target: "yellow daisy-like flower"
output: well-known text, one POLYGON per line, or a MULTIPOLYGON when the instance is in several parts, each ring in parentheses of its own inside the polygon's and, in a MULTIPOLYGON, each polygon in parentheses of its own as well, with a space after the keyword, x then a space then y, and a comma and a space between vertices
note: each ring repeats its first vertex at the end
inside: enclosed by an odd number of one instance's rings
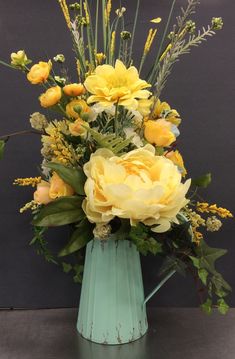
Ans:
POLYGON ((137 110, 139 106, 139 101, 140 99, 143 107, 143 101, 147 101, 147 104, 150 105, 149 99, 151 92, 145 89, 152 86, 145 81, 140 79, 138 71, 134 66, 128 68, 119 60, 117 60, 114 67, 110 65, 102 65, 97 67, 94 74, 88 76, 84 84, 86 88, 92 95, 88 99, 88 103, 98 103, 104 107, 109 107, 116 104, 121 105, 130 110, 137 110))

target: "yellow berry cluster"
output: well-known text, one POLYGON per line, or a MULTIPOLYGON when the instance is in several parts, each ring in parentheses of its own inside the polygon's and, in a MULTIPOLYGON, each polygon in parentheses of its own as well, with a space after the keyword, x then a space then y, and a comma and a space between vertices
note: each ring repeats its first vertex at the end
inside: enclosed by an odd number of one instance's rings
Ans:
POLYGON ((216 214, 222 218, 233 218, 233 214, 228 210, 224 208, 220 207, 219 207, 215 204, 211 205, 205 202, 198 202, 197 204, 197 208, 198 212, 203 213, 209 213, 216 214))
POLYGON ((28 178, 19 178, 15 179, 13 184, 15 185, 24 186, 29 186, 36 187, 37 184, 41 182, 41 177, 30 177, 28 178))

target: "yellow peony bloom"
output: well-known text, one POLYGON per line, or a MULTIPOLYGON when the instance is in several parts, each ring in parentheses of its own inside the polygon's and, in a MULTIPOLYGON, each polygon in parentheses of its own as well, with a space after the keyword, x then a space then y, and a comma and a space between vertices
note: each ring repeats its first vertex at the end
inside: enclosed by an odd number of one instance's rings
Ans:
POLYGON ((85 186, 86 198, 83 203, 83 208, 90 222, 95 223, 107 223, 115 217, 130 219, 131 225, 134 225, 140 222, 150 226, 156 226, 151 229, 156 232, 164 232, 169 230, 172 222, 179 223, 176 216, 179 212, 188 202, 185 196, 190 186, 191 180, 181 183, 182 177, 177 167, 168 159, 163 156, 156 156, 154 147, 150 145, 146 145, 145 147, 132 151, 120 157, 115 156, 112 152, 107 149, 99 149, 92 155, 89 162, 84 165, 84 169, 87 179, 85 186))
POLYGON ((51 178, 50 183, 50 187, 49 194, 50 198, 54 199, 66 196, 72 196, 74 193, 74 191, 72 187, 66 183, 59 177, 57 173, 54 172, 52 177, 51 178))
POLYGON ((179 151, 175 150, 177 151, 172 151, 166 154, 166 157, 170 159, 174 164, 178 166, 179 169, 182 174, 183 178, 184 177, 187 175, 187 171, 184 165, 184 162, 182 156, 179 151))
POLYGON ((62 96, 61 88, 59 86, 55 86, 48 89, 48 90, 39 97, 40 103, 42 107, 47 108, 56 105, 60 100, 62 96))
POLYGON ((175 142, 176 138, 172 131, 171 132, 172 126, 172 124, 164 119, 160 119, 158 120, 148 120, 145 122, 144 129, 144 134, 145 138, 149 143, 154 144, 161 147, 165 147, 169 146, 174 142, 175 142))
POLYGON ((73 108, 77 106, 81 108, 81 113, 88 113, 88 115, 91 111, 90 107, 87 104, 84 100, 75 99, 68 103, 66 107, 66 112, 69 117, 74 118, 80 118, 80 116, 73 108))
POLYGON ((146 100, 151 96, 151 92, 145 89, 152 86, 145 81, 140 79, 137 69, 133 66, 127 69, 125 65, 119 60, 117 60, 115 66, 107 65, 102 65, 97 67, 94 74, 88 76, 84 84, 88 92, 89 92, 93 95, 88 98, 88 103, 98 103, 104 107, 109 107, 113 105, 118 104, 123 106, 130 110, 138 110, 139 100, 146 100))
POLYGON ((42 180, 41 182, 37 184, 37 189, 34 193, 34 201, 38 204, 43 204, 45 205, 51 202, 52 200, 52 199, 49 195, 50 187, 50 183, 46 181, 42 180))
POLYGON ((166 102, 162 102, 158 99, 157 103, 155 106, 153 114, 153 118, 156 119, 162 118, 161 114, 162 114, 163 111, 169 111, 169 113, 166 118, 167 120, 168 121, 177 126, 180 125, 181 121, 179 113, 174 109, 171 109, 170 105, 166 102))
POLYGON ((81 119, 76 119, 75 122, 69 124, 69 129, 70 133, 74 136, 78 136, 85 137, 87 134, 87 130, 83 126, 85 123, 87 127, 88 126, 90 125, 81 119))
POLYGON ((72 83, 74 84, 69 84, 63 87, 63 89, 64 93, 68 96, 74 97, 79 96, 85 93, 85 89, 83 85, 81 83, 77 84, 78 83, 72 83))
POLYGON ((37 64, 33 65, 27 75, 27 79, 33 84, 40 84, 46 82, 50 74, 51 69, 52 65, 50 60, 49 62, 40 62, 37 64))

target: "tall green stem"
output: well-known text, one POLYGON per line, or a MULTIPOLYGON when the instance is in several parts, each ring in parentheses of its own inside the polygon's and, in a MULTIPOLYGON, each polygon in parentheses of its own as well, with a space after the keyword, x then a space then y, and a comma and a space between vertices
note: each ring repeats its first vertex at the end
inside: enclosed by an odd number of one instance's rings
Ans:
POLYGON ((98 33, 99 25, 98 27, 99 23, 99 0, 97 0, 96 9, 96 17, 95 32, 95 51, 98 52, 98 33))
POLYGON ((156 59, 153 67, 148 79, 148 81, 152 83, 155 77, 155 74, 158 66, 159 60, 162 50, 163 45, 168 31, 169 26, 172 16, 174 8, 176 1, 177 0, 173 0, 170 11, 168 18, 161 41, 158 51, 156 59))
POLYGON ((140 4, 140 0, 137 0, 137 4, 135 16, 133 28, 131 41, 130 48, 129 59, 129 63, 131 63, 132 57, 133 47, 134 41, 136 30, 137 23, 139 11, 140 4))
POLYGON ((114 124, 114 128, 116 136, 118 136, 119 127, 118 120, 118 109, 119 105, 118 107, 118 101, 117 104, 115 106, 115 111, 114 124))

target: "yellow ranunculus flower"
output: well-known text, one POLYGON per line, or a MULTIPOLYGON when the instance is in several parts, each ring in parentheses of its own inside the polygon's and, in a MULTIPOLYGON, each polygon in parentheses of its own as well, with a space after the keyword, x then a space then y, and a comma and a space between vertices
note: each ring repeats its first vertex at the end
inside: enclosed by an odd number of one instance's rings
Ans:
POLYGON ((89 92, 93 95, 88 98, 88 103, 98 103, 104 107, 109 107, 115 104, 118 104, 123 106, 130 110, 137 110, 139 100, 147 100, 152 93, 145 89, 152 86, 139 78, 138 70, 133 66, 128 68, 119 60, 117 60, 114 67, 110 65, 101 65, 96 68, 94 74, 88 76, 84 84, 88 92, 89 92))
POLYGON ((74 136, 78 136, 85 137, 87 134, 87 130, 82 125, 86 124, 86 126, 88 126, 90 125, 81 119, 76 119, 75 122, 69 124, 69 129, 70 133, 74 136))
POLYGON ((164 232, 169 230, 172 222, 178 223, 176 216, 179 212, 188 202, 185 196, 190 186, 191 180, 181 183, 182 177, 177 167, 170 160, 163 156, 155 156, 155 149, 151 144, 130 152, 119 157, 115 156, 109 149, 99 149, 92 155, 89 162, 84 165, 84 171, 87 177, 85 188, 86 198, 83 203, 83 208, 90 222, 95 223, 107 223, 117 216, 120 218, 130 219, 131 226, 141 222, 150 226, 156 226, 151 229, 157 232, 164 232))
POLYGON ((24 50, 20 50, 16 53, 12 53, 11 56, 11 65, 14 66, 18 66, 20 67, 26 65, 32 61, 28 59, 26 54, 24 50))
POLYGON ((161 102, 158 98, 158 100, 155 106, 153 114, 153 118, 156 119, 162 118, 161 115, 163 111, 169 111, 169 113, 166 118, 167 120, 168 121, 177 126, 179 126, 181 122, 180 116, 178 112, 174 109, 171 109, 170 105, 166 102, 161 102))
POLYGON ((184 165, 184 162, 182 156, 178 150, 174 151, 172 151, 167 153, 166 156, 168 158, 176 165, 177 165, 179 169, 182 174, 183 178, 184 177, 187 175, 187 171, 184 165))
POLYGON ((83 85, 81 83, 77 84, 78 83, 72 83, 74 84, 69 84, 63 87, 63 89, 64 93, 68 96, 74 97, 79 96, 85 93, 85 89, 83 85))
POLYGON ((45 205, 51 202, 52 200, 52 199, 49 195, 50 187, 50 183, 46 181, 42 180, 41 182, 37 184, 37 189, 34 193, 34 198, 35 202, 39 204, 43 204, 45 205))
POLYGON ((49 194, 50 198, 54 199, 66 196, 71 196, 75 193, 74 192, 73 188, 62 180, 57 173, 54 172, 51 178, 50 183, 50 187, 49 194))
POLYGON ((41 61, 37 64, 33 65, 27 75, 27 79, 33 84, 40 84, 46 82, 50 74, 51 68, 52 66, 51 61, 47 62, 43 62, 41 61))
POLYGON ((171 130, 172 124, 164 119, 160 119, 158 120, 147 120, 144 125, 144 134, 145 138, 149 143, 154 144, 161 147, 165 147, 169 146, 174 142, 175 142, 176 138, 174 134, 171 130))
POLYGON ((84 113, 88 113, 88 115, 91 111, 90 107, 87 104, 84 100, 75 99, 68 103, 66 107, 66 112, 69 117, 74 118, 80 118, 80 116, 74 109, 75 106, 79 106, 81 108, 81 112, 84 113))
POLYGON ((42 107, 47 108, 56 105, 60 100, 62 96, 61 88, 59 86, 55 86, 48 89, 48 90, 39 97, 40 103, 42 107))

